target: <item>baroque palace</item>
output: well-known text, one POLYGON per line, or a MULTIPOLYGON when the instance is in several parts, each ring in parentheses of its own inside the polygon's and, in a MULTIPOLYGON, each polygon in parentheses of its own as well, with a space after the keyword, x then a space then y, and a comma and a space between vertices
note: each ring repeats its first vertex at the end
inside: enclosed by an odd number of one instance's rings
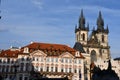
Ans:
MULTIPOLYGON (((22 80, 28 80, 34 78, 61 78, 66 77, 70 80, 91 80, 92 73, 90 72, 92 64, 97 64, 95 65, 103 69, 107 67, 107 64, 106 62, 111 59, 110 52, 110 47, 108 41, 108 37, 109 31, 108 26, 104 27, 104 20, 103 20, 101 12, 100 11, 97 20, 97 28, 93 28, 93 29, 89 36, 89 24, 86 25, 85 18, 83 12, 83 10, 81 10, 81 14, 80 16, 78 25, 75 27, 76 41, 74 47, 72 48, 66 45, 60 44, 42 43, 36 42, 32 42, 29 44, 20 48, 15 47, 11 47, 10 49, 0 51, 0 76, 4 78, 4 79, 8 79, 13 80, 11 79, 22 80), (106 66, 105 66, 101 64, 105 64, 106 66)), ((120 68, 119 71, 117 72, 120 72, 120 68)))

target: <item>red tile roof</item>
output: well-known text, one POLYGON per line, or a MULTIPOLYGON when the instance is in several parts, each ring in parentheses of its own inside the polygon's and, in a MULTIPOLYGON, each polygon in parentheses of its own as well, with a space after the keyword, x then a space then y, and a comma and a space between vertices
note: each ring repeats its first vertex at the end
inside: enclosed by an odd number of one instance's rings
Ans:
POLYGON ((20 52, 21 51, 16 50, 12 50, 8 49, 9 50, 2 50, 0 54, 0 57, 17 57, 20 52))
MULTIPOLYGON (((30 44, 28 44, 28 45, 23 47, 19 50, 15 50, 13 51, 9 49, 1 52, 0 55, 0 57, 6 57, 4 56, 8 57, 6 56, 11 57, 17 57, 19 53, 20 54, 26 54, 24 53, 23 52, 24 48, 27 47, 29 48, 29 51, 30 53, 36 50, 41 50, 47 54, 47 56, 58 56, 65 52, 67 52, 71 53, 74 57, 75 55, 76 50, 66 45, 58 44, 43 43, 40 43, 34 42, 30 44)), ((82 54, 81 53, 79 58, 84 58, 82 54)))

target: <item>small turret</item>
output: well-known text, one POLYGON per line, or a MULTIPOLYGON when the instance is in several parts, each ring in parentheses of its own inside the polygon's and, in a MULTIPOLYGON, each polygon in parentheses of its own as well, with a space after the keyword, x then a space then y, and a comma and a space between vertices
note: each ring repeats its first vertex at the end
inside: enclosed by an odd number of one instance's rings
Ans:
POLYGON ((106 33, 109 33, 109 29, 107 24, 106 33))
POLYGON ((89 23, 87 23, 87 29, 89 32, 89 23))

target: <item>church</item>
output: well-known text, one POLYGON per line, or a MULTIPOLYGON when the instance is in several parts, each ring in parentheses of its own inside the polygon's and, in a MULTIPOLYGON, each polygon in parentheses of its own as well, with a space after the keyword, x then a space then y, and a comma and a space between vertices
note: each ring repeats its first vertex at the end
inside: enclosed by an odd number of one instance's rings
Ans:
POLYGON ((91 80, 91 76, 90 67, 91 63, 94 63, 100 60, 107 62, 110 58, 111 60, 110 51, 110 47, 108 41, 108 37, 109 31, 108 26, 107 24, 105 28, 104 21, 100 10, 99 14, 97 20, 96 19, 97 28, 93 28, 92 32, 90 33, 91 30, 89 30, 89 24, 86 24, 85 15, 84 17, 83 10, 81 10, 81 13, 78 21, 78 25, 75 28, 75 37, 76 41, 73 47, 73 48, 69 46, 63 44, 45 43, 36 42, 32 42, 29 44, 20 48, 15 47, 11 47, 10 49, 0 51, 0 76, 5 79, 7 79, 26 80, 37 78, 41 79, 44 78, 68 78, 68 80, 91 80))

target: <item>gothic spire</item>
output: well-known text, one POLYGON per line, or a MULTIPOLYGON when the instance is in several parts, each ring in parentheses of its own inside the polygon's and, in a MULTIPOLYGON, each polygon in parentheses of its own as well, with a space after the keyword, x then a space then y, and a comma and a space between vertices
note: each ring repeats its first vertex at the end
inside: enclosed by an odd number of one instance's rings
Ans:
POLYGON ((101 11, 99 11, 99 15, 97 19, 97 30, 100 31, 104 31, 104 21, 102 17, 101 11))
POLYGON ((83 10, 81 10, 81 14, 79 20, 79 28, 81 29, 85 29, 85 19, 83 14, 83 10))

